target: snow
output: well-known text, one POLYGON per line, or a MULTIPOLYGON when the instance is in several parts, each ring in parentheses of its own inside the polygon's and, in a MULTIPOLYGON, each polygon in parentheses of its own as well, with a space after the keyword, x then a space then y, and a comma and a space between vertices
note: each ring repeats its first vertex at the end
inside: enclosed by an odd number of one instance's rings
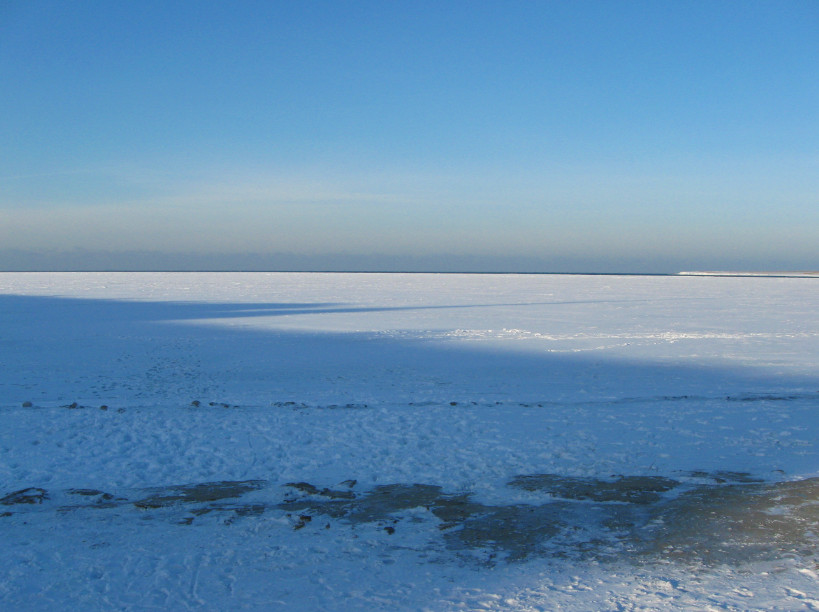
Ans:
POLYGON ((679 609, 819 609, 819 329, 815 312, 819 289, 816 279, 775 277, 239 273, 2 273, 0 277, 0 609, 498 610, 679 609))

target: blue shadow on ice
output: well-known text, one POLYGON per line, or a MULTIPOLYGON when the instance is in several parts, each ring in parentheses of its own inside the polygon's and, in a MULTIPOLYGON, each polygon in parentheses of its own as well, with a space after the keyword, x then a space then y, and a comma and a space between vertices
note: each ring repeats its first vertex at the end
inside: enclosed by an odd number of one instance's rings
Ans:
MULTIPOLYGON (((4 351, 8 361, 0 378, 5 404, 28 400, 98 399, 104 402, 158 402, 199 397, 259 405, 279 401, 318 403, 586 402, 694 396, 738 398, 797 392, 815 393, 819 384, 816 377, 743 367, 730 363, 657 362, 621 359, 601 352, 561 353, 503 350, 493 345, 435 340, 412 334, 396 335, 373 332, 334 333, 277 328, 274 321, 269 328, 198 323, 249 317, 309 316, 411 310, 406 307, 362 308, 333 303, 201 303, 133 301, 4 295, 0 297, 0 317, 4 322, 4 351)), ((424 309, 468 308, 476 305, 420 306, 424 309)))

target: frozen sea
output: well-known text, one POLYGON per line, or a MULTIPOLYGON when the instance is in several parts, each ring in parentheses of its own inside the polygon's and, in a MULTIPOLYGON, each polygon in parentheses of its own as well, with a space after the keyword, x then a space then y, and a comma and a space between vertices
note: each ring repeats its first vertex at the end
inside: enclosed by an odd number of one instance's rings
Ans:
POLYGON ((256 273, 0 273, 0 610, 508 610, 819 609, 819 279, 761 277, 256 273))

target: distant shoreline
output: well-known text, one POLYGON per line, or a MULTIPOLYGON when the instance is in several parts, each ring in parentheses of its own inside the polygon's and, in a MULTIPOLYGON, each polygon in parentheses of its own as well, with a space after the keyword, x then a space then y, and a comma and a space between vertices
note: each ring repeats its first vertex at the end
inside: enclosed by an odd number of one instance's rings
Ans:
POLYGON ((806 271, 798 272, 778 271, 770 272, 750 271, 746 272, 734 271, 684 271, 676 274, 682 276, 705 276, 728 277, 761 277, 784 278, 819 278, 819 271, 806 271))
POLYGON ((339 274, 415 274, 442 275, 513 275, 600 276, 631 276, 664 277, 682 276, 715 277, 791 278, 819 278, 819 271, 773 271, 769 272, 759 271, 687 271, 664 273, 632 272, 555 272, 489 271, 442 271, 420 270, 305 270, 209 269, 196 270, 192 269, 93 269, 63 270, 20 270, 0 270, 0 274, 135 274, 155 273, 160 274, 339 274))

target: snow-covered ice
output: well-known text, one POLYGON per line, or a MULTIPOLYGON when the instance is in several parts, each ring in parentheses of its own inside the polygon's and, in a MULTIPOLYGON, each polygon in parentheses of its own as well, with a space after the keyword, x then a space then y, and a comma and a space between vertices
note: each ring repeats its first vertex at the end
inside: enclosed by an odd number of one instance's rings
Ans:
POLYGON ((2 273, 0 288, 0 609, 462 610, 819 609, 819 279, 762 277, 231 273, 2 273))

